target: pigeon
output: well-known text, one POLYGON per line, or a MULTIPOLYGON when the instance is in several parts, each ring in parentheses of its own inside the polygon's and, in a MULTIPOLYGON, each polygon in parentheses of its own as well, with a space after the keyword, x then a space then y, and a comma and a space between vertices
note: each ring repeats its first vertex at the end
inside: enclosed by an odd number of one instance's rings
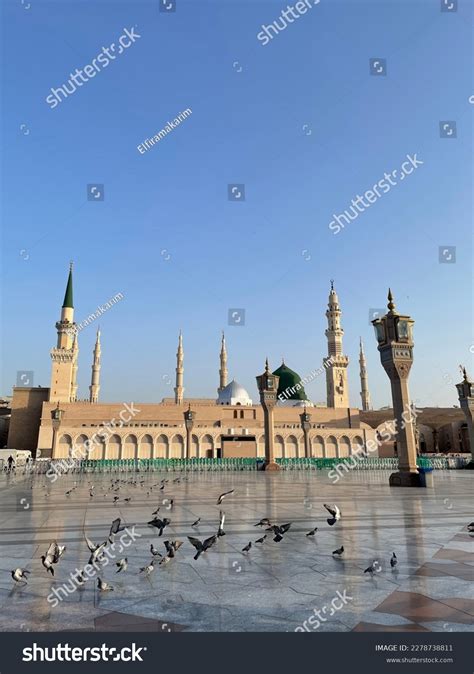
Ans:
POLYGON ((364 574, 367 573, 373 574, 373 573, 377 571, 378 565, 378 560, 374 560, 371 565, 364 570, 364 574))
POLYGON ((160 509, 160 507, 159 507, 151 514, 153 515, 157 515, 160 509))
POLYGON ((54 573, 53 565, 57 563, 61 555, 65 551, 65 546, 59 547, 56 541, 54 541, 50 544, 45 556, 41 556, 41 560, 43 565, 46 570, 50 572, 53 577, 54 573))
POLYGON ((288 524, 278 525, 273 525, 267 529, 265 530, 268 531, 272 531, 275 535, 274 539, 273 537, 274 542, 279 542, 283 539, 283 535, 290 529, 292 523, 286 523, 288 524))
POLYGON ((118 503, 119 497, 117 496, 115 496, 113 500, 113 504, 116 505, 117 501, 118 503))
POLYGON ((269 519, 267 518, 262 518, 259 522, 254 525, 255 527, 260 526, 265 526, 263 525, 270 526, 271 526, 271 523, 269 519))
POLYGON ((116 518, 112 523, 110 528, 109 537, 114 535, 123 531, 125 531, 125 527, 121 527, 120 524, 121 524, 121 520, 120 518, 116 518))
POLYGON ((474 533, 474 522, 471 522, 471 523, 467 525, 467 528, 470 533, 474 533))
POLYGON ((332 505, 324 504, 324 506, 328 512, 332 515, 332 518, 326 520, 331 527, 332 526, 341 518, 341 513, 337 505, 332 505))
POLYGON ((106 541, 100 544, 96 545, 85 535, 86 542, 91 554, 89 561, 89 564, 94 564, 98 559, 100 562, 100 557, 106 545, 106 541))
POLYGON ((85 583, 87 579, 85 578, 84 573, 85 572, 81 571, 75 576, 77 582, 79 586, 81 586, 85 583))
POLYGON ((342 546, 331 553, 334 555, 337 556, 341 557, 344 552, 344 547, 342 546))
POLYGON ((145 572, 144 573, 147 575, 151 574, 154 570, 154 564, 155 560, 153 558, 149 565, 146 566, 141 568, 140 569, 139 573, 145 572))
POLYGON ((243 553, 249 552, 252 546, 252 542, 250 540, 249 542, 242 550, 243 553))
POLYGON ((220 516, 219 525, 217 533, 217 537, 221 537, 225 535, 225 532, 223 528, 224 527, 225 519, 225 512, 221 511, 220 512, 220 516))
POLYGON ((14 581, 18 583, 19 582, 23 582, 21 583, 27 584, 27 576, 30 572, 28 570, 20 568, 11 571, 11 574, 14 581))
POLYGON ((197 551, 195 557, 194 555, 194 560, 197 560, 202 553, 207 551, 213 545, 214 545, 217 539, 217 535, 214 535, 202 541, 193 537, 188 537, 189 542, 194 546, 197 551))
POLYGON ((190 526, 195 527, 197 527, 199 524, 201 520, 201 517, 200 517, 190 526))
POLYGON ((159 536, 161 537, 163 533, 164 528, 168 525, 169 525, 171 520, 164 518, 162 520, 157 517, 154 518, 154 519, 148 522, 148 524, 155 527, 159 529, 159 536))
POLYGON ((392 568, 393 568, 397 565, 398 561, 397 557, 394 551, 390 560, 390 564, 392 568))
POLYGON ((159 551, 154 548, 153 544, 151 544, 150 549, 151 554, 155 557, 162 557, 161 553, 159 553, 159 551))
POLYGON ((126 570, 128 566, 128 559, 126 558, 124 558, 116 562, 116 567, 117 565, 118 569, 116 573, 118 573, 122 571, 126 571, 126 570))
POLYGON ((228 491, 223 493, 219 496, 216 504, 219 505, 221 504, 225 497, 226 497, 229 495, 230 495, 235 492, 235 489, 232 489, 228 491))
POLYGON ((98 576, 97 585, 99 591, 103 592, 112 591, 114 590, 113 586, 112 586, 105 581, 104 581, 99 577, 98 576))
POLYGON ((265 540, 267 538, 267 534, 265 534, 265 535, 255 541, 255 543, 260 543, 262 544, 265 540))
POLYGON ((307 537, 314 536, 316 532, 318 529, 316 526, 315 528, 309 531, 306 535, 307 537))
POLYGON ((127 497, 129 498, 125 498, 124 500, 127 504, 128 503, 131 501, 131 497, 127 497))

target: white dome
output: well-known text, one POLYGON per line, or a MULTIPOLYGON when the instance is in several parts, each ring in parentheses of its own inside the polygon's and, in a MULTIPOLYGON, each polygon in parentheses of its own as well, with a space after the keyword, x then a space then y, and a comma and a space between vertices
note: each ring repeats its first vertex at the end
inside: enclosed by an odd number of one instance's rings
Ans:
POLYGON ((253 404, 246 389, 233 379, 223 390, 219 392, 218 397, 217 404, 224 405, 243 405, 248 406, 253 404))

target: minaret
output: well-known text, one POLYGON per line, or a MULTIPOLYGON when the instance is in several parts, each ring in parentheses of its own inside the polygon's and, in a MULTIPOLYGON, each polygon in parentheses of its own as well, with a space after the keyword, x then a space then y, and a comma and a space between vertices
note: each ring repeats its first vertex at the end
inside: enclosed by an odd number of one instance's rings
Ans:
POLYGON ((360 394, 362 403, 362 411, 369 411, 371 407, 370 393, 369 393, 367 372, 365 355, 363 347, 362 339, 360 337, 360 351, 359 358, 360 370, 361 390, 360 394))
POLYGON ((183 369, 184 351, 183 353, 182 334, 180 330, 179 337, 178 348, 177 352, 176 381, 176 385, 174 389, 175 395, 175 404, 182 404, 183 402, 184 391, 183 382, 183 375, 184 371, 183 369))
POLYGON ((334 288, 334 282, 331 280, 331 289, 329 294, 328 309, 325 314, 328 320, 328 328, 325 332, 328 343, 328 357, 323 360, 326 371, 327 395, 327 406, 334 408, 349 408, 349 399, 347 375, 347 369, 349 361, 348 357, 343 355, 342 340, 344 332, 341 326, 341 313, 338 296, 334 288))
POLYGON ((78 358, 79 352, 77 331, 74 332, 72 348, 74 356, 73 357, 72 376, 71 389, 71 393, 70 397, 72 402, 77 401, 77 392, 78 386, 77 382, 78 364, 78 358))
POLYGON ((227 366, 227 355, 225 339, 224 332, 222 332, 221 348, 220 355, 220 362, 219 377, 220 385, 219 383, 218 394, 224 389, 227 384, 228 373, 227 366))
POLYGON ((96 341, 93 354, 92 374, 91 379, 91 384, 89 388, 90 392, 90 403, 96 403, 98 402, 100 387, 100 372, 101 364, 100 362, 101 356, 100 331, 100 327, 97 332, 96 341))
POLYGON ((62 307, 60 320, 56 323, 57 335, 57 346, 51 350, 52 367, 49 400, 52 402, 70 402, 73 391, 73 372, 75 356, 77 353, 77 342, 75 351, 73 347, 74 337, 77 332, 77 327, 74 322, 73 289, 72 275, 73 263, 71 262, 66 290, 62 307))

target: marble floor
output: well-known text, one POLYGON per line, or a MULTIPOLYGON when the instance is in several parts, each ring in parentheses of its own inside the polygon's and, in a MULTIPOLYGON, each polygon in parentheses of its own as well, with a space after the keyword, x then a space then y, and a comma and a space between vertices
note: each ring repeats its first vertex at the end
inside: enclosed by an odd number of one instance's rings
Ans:
POLYGON ((474 537, 469 535, 465 525, 474 520, 473 471, 435 471, 435 489, 389 488, 387 472, 352 472, 333 485, 325 471, 271 473, 254 472, 193 473, 175 483, 176 473, 64 475, 53 484, 46 476, 0 476, 0 631, 297 631, 474 631, 474 537), (84 531, 95 544, 106 540, 112 520, 118 517, 134 536, 121 539, 128 547, 110 552, 111 562, 96 574, 114 586, 114 591, 100 593, 95 576, 77 588, 70 576, 86 566, 90 554, 84 539, 84 531), (175 557, 146 576, 138 570, 151 562, 150 543, 164 553, 163 540, 184 540, 175 557), (220 508, 226 512, 225 536, 196 561, 188 535, 204 539, 217 531, 220 508), (255 525, 263 516, 278 524, 293 522, 280 543, 275 543, 270 532, 262 545, 254 542, 265 533, 255 525), (41 564, 41 558, 54 538, 67 548, 51 576, 41 564), (162 536, 146 523, 159 505, 161 515, 172 520, 162 536), (334 527, 327 526, 324 503, 338 503, 343 517, 334 527), (18 566, 30 570, 28 585, 15 585, 9 572, 18 566), (128 558, 128 570, 117 574, 114 558, 128 558), (218 494, 235 488, 219 508, 216 504, 218 494), (118 492, 110 491, 111 479, 123 479, 118 492), (343 544, 345 551, 341 559, 334 558, 331 552, 343 544), (389 561, 395 551, 399 564, 392 570, 389 561), (363 572, 376 559, 375 573, 363 572), (253 544, 248 554, 240 551, 250 540, 253 544), (161 492, 158 484, 163 477, 169 480, 161 492), (306 532, 317 526, 316 536, 306 537, 306 532), (197 528, 190 527, 199 516, 201 520, 197 528), (94 484, 93 497, 89 495, 90 483, 94 484))

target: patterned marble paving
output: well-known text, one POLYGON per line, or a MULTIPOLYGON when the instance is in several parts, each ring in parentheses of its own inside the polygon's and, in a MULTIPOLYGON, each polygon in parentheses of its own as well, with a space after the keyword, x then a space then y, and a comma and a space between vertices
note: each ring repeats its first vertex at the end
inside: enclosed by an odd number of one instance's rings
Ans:
MULTIPOLYGON (((472 493, 474 474, 464 471, 436 472, 434 490, 389 488, 387 472, 349 474, 333 485, 324 471, 304 473, 220 473, 190 474, 187 479, 174 484, 175 474, 144 474, 144 486, 121 485, 119 503, 114 506, 108 489, 112 475, 66 475, 52 485, 44 475, 32 478, 0 476, 0 630, 201 631, 292 631, 304 625, 308 631, 474 631, 474 539, 464 529, 474 519, 472 493), (139 537, 119 556, 128 558, 129 569, 117 575, 113 563, 103 569, 102 577, 114 586, 114 592, 99 594, 93 578, 53 606, 46 598, 70 581, 70 574, 87 563, 90 554, 84 542, 84 530, 94 542, 103 541, 115 516, 130 528, 135 524, 139 537), (227 516, 224 538, 196 562, 187 535, 205 538, 216 531, 219 512, 216 495, 233 487, 236 492, 222 503, 227 516), (175 558, 146 577, 137 570, 150 562, 150 542, 163 551, 162 540, 175 538, 185 541, 175 558), (294 522, 281 543, 275 544, 269 536, 261 546, 254 541, 264 533, 253 525, 265 515, 277 523, 294 522), (41 565, 40 557, 54 538, 68 547, 52 578, 41 565), (157 506, 172 520, 162 539, 146 524, 157 506), (338 503, 343 515, 336 527, 328 527, 323 502, 338 503), (14 587, 9 572, 18 565, 31 571, 29 585, 14 587), (154 486, 149 497, 145 493, 163 477, 169 478, 164 493, 154 486), (379 570, 371 576, 363 570, 376 559, 379 570), (331 552, 344 544, 344 558, 335 560, 331 552), (393 570, 388 562, 393 551, 398 555, 399 565, 393 570), (167 510, 162 498, 174 498, 174 508, 167 510), (254 543, 249 555, 240 551, 250 540, 254 543), (307 620, 319 612, 318 628, 307 620), (309 538, 304 534, 317 525, 317 535, 309 538), (89 498, 89 481, 95 485, 94 498, 89 498), (69 497, 64 494, 76 481, 78 485, 69 497), (200 516, 199 528, 190 526, 200 516)), ((113 474, 114 478, 130 479, 127 474, 113 474)))

